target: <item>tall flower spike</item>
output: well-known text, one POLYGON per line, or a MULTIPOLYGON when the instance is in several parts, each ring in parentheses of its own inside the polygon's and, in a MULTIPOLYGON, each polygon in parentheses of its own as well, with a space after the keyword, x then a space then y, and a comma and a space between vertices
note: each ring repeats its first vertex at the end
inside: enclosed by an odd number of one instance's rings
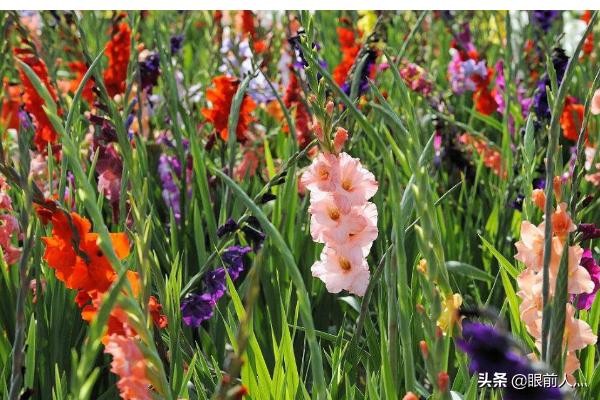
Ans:
POLYGON ((364 295, 369 281, 370 274, 366 258, 369 253, 372 243, 378 235, 376 206, 368 201, 377 191, 378 185, 372 173, 363 168, 359 160, 344 153, 337 155, 321 152, 302 176, 301 182, 310 192, 311 233, 314 240, 325 244, 319 261, 315 262, 311 268, 313 276, 321 279, 330 293, 338 293, 343 289, 360 296, 364 295))

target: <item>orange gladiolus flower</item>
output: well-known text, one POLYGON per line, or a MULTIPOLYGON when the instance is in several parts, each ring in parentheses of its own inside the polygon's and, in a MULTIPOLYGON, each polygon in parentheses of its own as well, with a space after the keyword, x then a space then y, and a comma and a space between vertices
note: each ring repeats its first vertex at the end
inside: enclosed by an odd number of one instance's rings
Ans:
POLYGON ((126 86, 126 79, 131 47, 131 30, 129 26, 126 22, 121 22, 120 24, 113 26, 113 31, 111 39, 106 48, 105 53, 108 57, 108 66, 104 73, 104 79, 107 90, 110 96, 114 96, 125 92, 126 86))
MULTIPOLYGON (((228 120, 232 102, 240 83, 238 79, 229 76, 221 75, 216 77, 212 80, 214 87, 206 90, 206 97, 211 103, 211 107, 202 109, 201 113, 215 128, 219 133, 220 137, 224 140, 228 140, 228 120)), ((244 142, 247 138, 245 133, 249 124, 253 121, 252 112, 256 106, 253 100, 245 94, 240 109, 238 124, 236 130, 236 136, 239 142, 244 142)))
POLYGON ((577 141, 584 117, 584 105, 576 103, 574 98, 568 96, 564 108, 560 118, 560 123, 563 130, 563 136, 567 139, 573 141, 577 141))
MULTIPOLYGON (((35 135, 33 141, 41 153, 47 149, 47 145, 55 143, 57 139, 57 133, 52 125, 43 108, 44 101, 35 88, 25 73, 23 69, 19 68, 19 75, 24 87, 23 101, 26 109, 35 119, 35 135)), ((32 54, 29 50, 23 49, 14 49, 14 52, 17 57, 31 68, 46 88, 55 102, 57 98, 56 90, 50 85, 47 67, 43 61, 32 54)))
POLYGON ((7 79, 4 79, 4 90, 5 96, 2 102, 2 106, 0 114, 0 124, 7 129, 19 129, 19 118, 18 114, 19 108, 22 102, 21 95, 21 87, 17 84, 9 83, 7 79))
MULTIPOLYGON (((104 292, 108 289, 116 277, 116 273, 108 260, 98 245, 98 234, 90 231, 91 225, 89 221, 76 213, 72 212, 69 217, 62 211, 53 213, 51 221, 53 225, 52 236, 41 238, 47 246, 43 257, 50 267, 54 269, 57 279, 65 283, 68 288, 91 292, 95 291, 104 292)), ((113 247, 120 260, 129 255, 129 242, 125 233, 111 233, 110 236, 113 247)))

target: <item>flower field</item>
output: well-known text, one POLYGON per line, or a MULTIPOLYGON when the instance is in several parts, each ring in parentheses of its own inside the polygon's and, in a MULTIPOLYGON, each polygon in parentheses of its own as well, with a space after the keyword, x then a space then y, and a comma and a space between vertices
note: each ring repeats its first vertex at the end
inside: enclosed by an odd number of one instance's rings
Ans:
POLYGON ((394 399, 511 400, 600 399, 600 353, 596 344, 600 320, 600 195, 600 28, 597 11, 18 11, 0 11, 2 35, 0 58, 0 350, 0 399, 394 399))

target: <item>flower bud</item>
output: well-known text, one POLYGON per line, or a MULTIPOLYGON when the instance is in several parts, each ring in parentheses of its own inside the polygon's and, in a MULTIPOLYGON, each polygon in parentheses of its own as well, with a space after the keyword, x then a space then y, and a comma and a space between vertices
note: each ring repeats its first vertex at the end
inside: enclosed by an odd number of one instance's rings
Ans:
POLYGON ((427 359, 429 355, 428 347, 427 343, 423 340, 422 339, 419 343, 419 345, 422 355, 424 359, 427 359))
POLYGON ((419 397, 412 392, 407 392, 403 398, 402 400, 419 400, 419 397))
POLYGON ((338 153, 341 151, 345 143, 348 138, 348 134, 347 130, 341 127, 338 127, 335 133, 334 140, 334 150, 338 153))
POLYGON ((332 101, 328 101, 325 108, 328 115, 333 115, 334 107, 334 103, 332 101))
POLYGON ((449 375, 445 372, 439 372, 438 375, 437 381, 438 387, 439 388, 441 392, 447 392, 449 387, 449 375))

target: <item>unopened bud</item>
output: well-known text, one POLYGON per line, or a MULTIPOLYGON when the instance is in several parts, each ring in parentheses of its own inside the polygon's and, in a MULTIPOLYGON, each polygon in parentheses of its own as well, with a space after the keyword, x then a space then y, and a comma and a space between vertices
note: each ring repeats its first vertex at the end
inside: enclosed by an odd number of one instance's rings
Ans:
POLYGON ((323 130, 319 122, 317 121, 316 120, 313 124, 313 129, 316 137, 321 143, 324 139, 324 135, 323 130))
POLYGON ((447 392, 449 387, 449 375, 445 372, 439 372, 438 375, 437 381, 438 387, 439 388, 441 392, 447 392))
POLYGON ((402 400, 419 400, 419 397, 412 392, 407 392, 403 398, 402 400))
POLYGON ((425 309, 423 305, 421 304, 416 304, 416 308, 417 312, 422 313, 420 314, 424 314, 426 310, 425 309))
POLYGON ((419 343, 420 349, 424 359, 427 359, 429 355, 428 347, 427 343, 423 340, 422 339, 419 343))
POLYGON ((338 127, 335 133, 334 140, 334 149, 336 153, 339 153, 342 149, 345 143, 348 138, 348 134, 347 130, 341 127, 338 127))
POLYGON ((328 101, 326 105, 326 110, 327 114, 331 116, 333 114, 334 108, 334 103, 332 101, 328 101))
POLYGON ((532 193, 532 200, 535 205, 541 210, 544 210, 545 206, 546 198, 544 191, 541 189, 534 189, 532 193))
POLYGON ((562 177, 560 176, 555 176, 553 180, 553 188, 557 203, 558 202, 560 202, 562 194, 562 177))

